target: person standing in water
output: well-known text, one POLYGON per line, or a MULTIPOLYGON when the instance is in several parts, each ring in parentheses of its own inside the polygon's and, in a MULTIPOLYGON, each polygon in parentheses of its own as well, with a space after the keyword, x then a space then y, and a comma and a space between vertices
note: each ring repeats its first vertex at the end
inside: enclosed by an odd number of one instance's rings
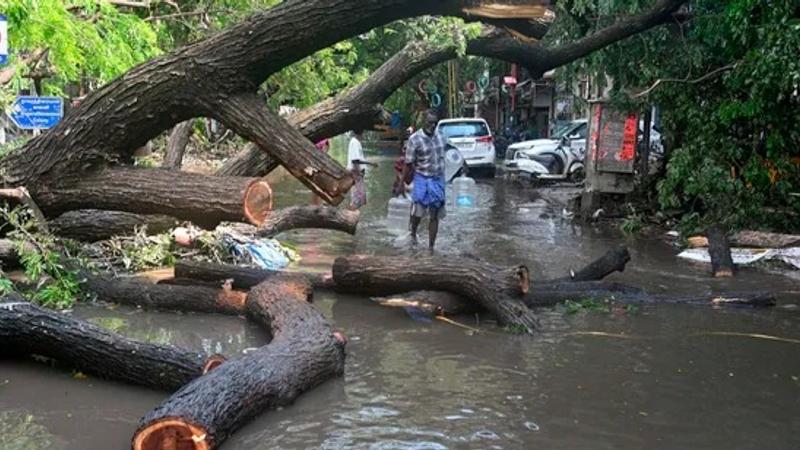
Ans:
POLYGON ((366 204, 367 200, 366 195, 366 187, 364 182, 364 178, 366 173, 366 166, 370 166, 377 167, 377 164, 369 162, 366 160, 360 140, 364 131, 359 129, 353 131, 351 139, 348 146, 347 165, 347 170, 351 172, 354 178, 355 183, 351 189, 351 201, 348 209, 353 210, 357 210, 366 204))
POLYGON ((405 165, 403 179, 407 180, 413 171, 413 178, 411 228, 412 243, 417 244, 417 231, 423 217, 429 216, 429 249, 433 251, 438 232, 439 221, 445 217, 445 153, 448 139, 436 131, 438 120, 438 114, 433 110, 429 110, 426 114, 424 126, 419 130, 412 134, 407 143, 405 157, 405 165))

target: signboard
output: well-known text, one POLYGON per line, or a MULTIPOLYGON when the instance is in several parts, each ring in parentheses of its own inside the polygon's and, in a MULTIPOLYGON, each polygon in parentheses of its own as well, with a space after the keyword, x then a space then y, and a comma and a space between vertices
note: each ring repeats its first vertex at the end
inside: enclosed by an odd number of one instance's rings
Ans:
POLYGON ((21 96, 16 98, 9 116, 14 123, 20 128, 25 129, 48 129, 54 127, 60 121, 63 116, 63 99, 59 97, 49 97, 21 96))
POLYGON ((7 20, 6 16, 0 14, 0 65, 5 65, 8 61, 8 31, 7 20))
POLYGON ((638 127, 638 115, 634 113, 625 113, 614 110, 601 103, 593 105, 590 135, 590 156, 598 172, 612 172, 633 174, 636 150, 638 127))
POLYGON ((515 85, 517 84, 517 80, 516 77, 512 76, 504 76, 504 84, 509 85, 515 85))

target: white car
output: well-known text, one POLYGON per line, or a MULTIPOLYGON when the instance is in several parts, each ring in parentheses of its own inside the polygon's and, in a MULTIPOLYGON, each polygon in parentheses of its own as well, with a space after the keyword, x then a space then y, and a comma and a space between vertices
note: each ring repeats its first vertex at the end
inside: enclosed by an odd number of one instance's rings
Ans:
POLYGON ((476 118, 457 118, 441 120, 437 126, 437 131, 447 138, 449 143, 461 152, 468 168, 473 169, 487 169, 493 176, 495 171, 495 151, 494 140, 490 128, 484 119, 476 118))
POLYGON ((571 148, 581 155, 585 153, 585 148, 588 129, 588 121, 584 119, 568 122, 558 128, 550 139, 538 139, 520 142, 513 144, 508 147, 507 155, 509 160, 516 159, 517 152, 524 152, 530 154, 548 152, 554 151, 558 146, 562 138, 565 137, 569 140, 571 148))

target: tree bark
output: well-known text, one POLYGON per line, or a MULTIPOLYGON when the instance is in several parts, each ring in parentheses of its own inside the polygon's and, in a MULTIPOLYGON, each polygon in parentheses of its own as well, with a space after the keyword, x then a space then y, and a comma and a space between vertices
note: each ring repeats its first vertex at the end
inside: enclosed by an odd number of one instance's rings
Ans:
POLYGON ((65 315, 35 306, 16 294, 3 297, 0 303, 0 353, 12 348, 15 354, 29 355, 34 354, 52 358, 63 364, 102 378, 172 391, 199 377, 223 362, 224 358, 218 355, 210 357, 168 346, 138 342, 113 333, 89 323, 71 318, 65 315))
POLYGON ((191 137, 193 129, 193 120, 186 120, 176 125, 172 130, 169 136, 165 155, 162 168, 173 170, 180 170, 182 165, 184 154, 191 137))
POLYGON ((132 235, 138 227, 146 227, 147 234, 158 234, 169 230, 178 225, 179 221, 173 217, 162 215, 151 215, 137 214, 119 211, 93 210, 76 210, 67 212, 48 222, 52 232, 58 236, 85 242, 92 242, 109 239, 115 236, 132 235))
POLYGON ((297 206, 277 210, 268 215, 258 228, 257 235, 264 237, 271 237, 288 230, 310 228, 335 230, 351 234, 355 234, 360 215, 358 211, 340 210, 325 206, 297 206))
POLYGON ((289 404, 301 393, 344 373, 345 340, 308 301, 311 291, 310 286, 298 277, 291 277, 282 282, 272 282, 259 285, 250 292, 247 299, 248 315, 263 325, 274 337, 269 344, 240 358, 227 362, 208 374, 189 383, 144 417, 133 439, 133 450, 181 449, 204 450, 216 448, 233 432, 254 417, 268 409, 289 404))
MULTIPOLYGON (((20 262, 20 256, 18 252, 18 244, 12 240, 4 239, 0 239, 0 268, 6 269, 12 267, 16 267, 20 262)), ((27 242, 22 245, 29 250, 33 250, 33 246, 27 242)))
MULTIPOLYGON (((440 45, 424 42, 412 42, 386 62, 362 83, 318 104, 290 116, 287 121, 309 139, 314 141, 338 135, 351 129, 368 127, 377 123, 382 111, 381 104, 394 92, 416 75, 436 65, 458 56, 456 45, 440 45)), ((684 1, 662 0, 652 8, 637 15, 622 18, 613 25, 595 32, 578 41, 552 48, 518 39, 508 33, 497 30, 489 31, 467 43, 466 54, 493 58, 521 64, 533 72, 540 75, 549 70, 569 63, 611 44, 671 20, 671 15, 684 1)), ((253 144, 248 144, 242 151, 227 160, 217 174, 223 176, 265 176, 279 165, 279 161, 253 144)))
POLYGON ((99 300, 114 303, 159 310, 186 311, 239 315, 244 313, 246 294, 232 289, 230 285, 220 282, 217 288, 194 286, 176 286, 157 284, 150 284, 135 280, 129 280, 88 274, 84 273, 81 277, 81 288, 95 295, 99 300))
MULTIPOLYGON (((230 279, 232 288, 238 290, 247 290, 265 281, 278 276, 286 276, 286 271, 272 271, 260 268, 219 264, 196 261, 182 260, 175 263, 174 274, 175 279, 189 279, 220 284, 230 279)), ((314 288, 329 289, 334 288, 330 274, 303 273, 295 275, 301 275, 309 281, 314 288)))
POLYGON ((247 221, 255 225, 260 224, 272 209, 272 190, 265 181, 256 178, 232 177, 225 178, 162 170, 130 169, 107 169, 62 179, 58 185, 45 186, 33 194, 47 216, 53 217, 70 210, 93 209, 123 211, 144 214, 164 214, 183 220, 188 220, 201 227, 212 228, 224 221, 247 221))
POLYGON ((515 327, 530 334, 538 328, 538 321, 533 312, 523 304, 522 298, 529 290, 529 270, 524 266, 501 269, 480 261, 462 258, 451 258, 445 259, 432 257, 414 259, 400 258, 353 256, 336 259, 333 266, 333 278, 337 288, 360 294, 381 295, 406 292, 423 289, 448 291, 462 296, 477 303, 495 315, 501 323, 515 327))
POLYGON ((257 285, 272 278, 283 276, 283 272, 269 270, 252 267, 225 265, 196 261, 181 260, 176 262, 174 269, 174 275, 176 279, 189 279, 207 282, 221 283, 227 280, 231 280, 231 288, 238 290, 248 290, 257 285))
POLYGON ((716 278, 725 277, 730 277, 734 276, 735 268, 731 254, 730 245, 726 230, 721 225, 714 225, 707 230, 707 234, 709 246, 709 253, 711 258, 712 274, 716 278))
MULTIPOLYGON (((102 166, 129 156, 132 151, 175 124, 199 115, 217 119, 236 132, 267 150, 320 197, 334 203, 340 201, 352 183, 352 177, 329 156, 321 152, 283 121, 267 111, 255 94, 257 88, 267 77, 290 64, 344 39, 398 19, 427 14, 468 16, 462 9, 482 5, 487 0, 467 0, 440 2, 419 2, 411 0, 289 0, 265 11, 254 14, 244 21, 210 37, 138 66, 91 94, 56 126, 0 162, 3 183, 9 186, 25 185, 33 190, 41 184, 58 182, 62 177, 102 166), (258 122, 240 123, 239 119, 258 122)), ((513 0, 491 0, 499 5, 513 0)), ((469 16, 473 21, 481 16, 469 16)))

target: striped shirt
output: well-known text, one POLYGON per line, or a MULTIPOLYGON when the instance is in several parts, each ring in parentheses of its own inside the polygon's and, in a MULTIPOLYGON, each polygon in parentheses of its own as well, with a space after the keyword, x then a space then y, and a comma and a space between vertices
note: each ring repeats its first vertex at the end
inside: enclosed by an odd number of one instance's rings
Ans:
POLYGON ((413 165, 416 172, 427 177, 440 176, 444 175, 445 163, 445 153, 447 144, 447 140, 441 133, 435 132, 434 136, 429 136, 421 129, 411 135, 406 145, 405 156, 405 162, 413 165))

